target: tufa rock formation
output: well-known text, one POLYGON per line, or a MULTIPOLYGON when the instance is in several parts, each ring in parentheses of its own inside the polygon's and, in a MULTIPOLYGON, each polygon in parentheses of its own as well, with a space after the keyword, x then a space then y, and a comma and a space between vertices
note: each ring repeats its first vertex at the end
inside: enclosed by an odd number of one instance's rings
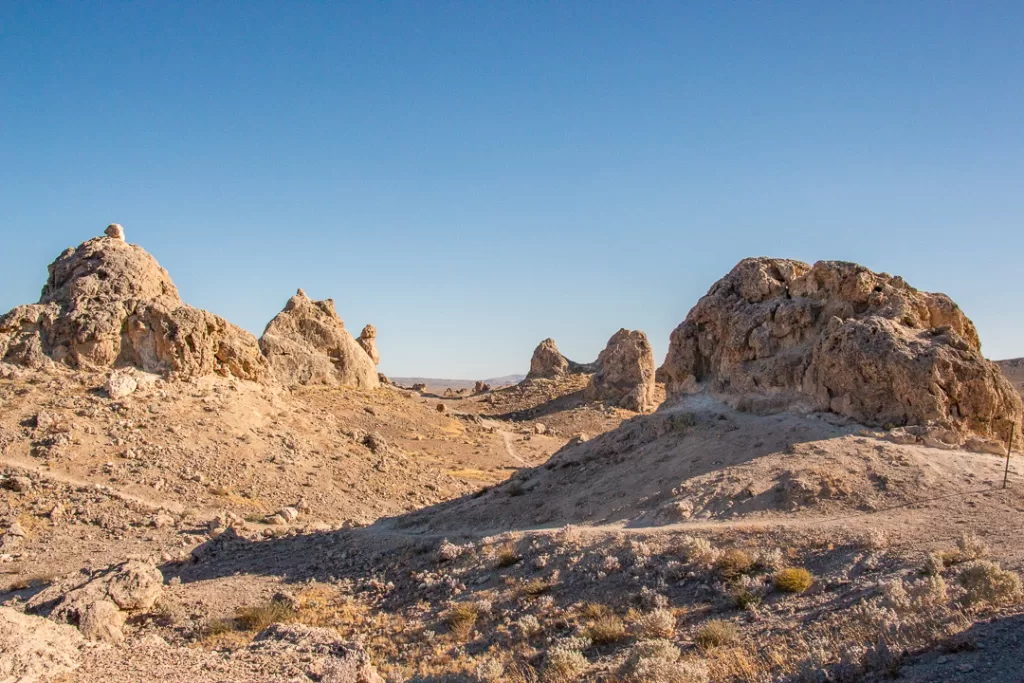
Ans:
POLYGON ((554 378, 559 377, 567 373, 569 365, 568 361, 560 352, 553 338, 548 338, 539 343, 533 353, 527 379, 546 378, 554 378))
POLYGON ((367 353, 375 365, 379 364, 379 355, 376 346, 375 340, 377 333, 375 326, 370 323, 364 327, 356 341, 367 353))
POLYGON ((131 366, 150 372, 173 374, 186 379, 213 373, 228 374, 244 379, 259 380, 265 373, 266 364, 253 337, 214 314, 184 305, 167 272, 141 247, 124 242, 121 227, 114 225, 106 230, 113 236, 95 238, 64 252, 49 268, 49 276, 38 303, 17 307, 0 318, 0 361, 35 367, 54 361, 74 368, 95 370, 131 366))
POLYGON ((794 405, 837 413, 867 425, 926 426, 946 443, 957 444, 970 434, 986 438, 1005 439, 1010 421, 1021 422, 1022 401, 994 364, 983 358, 976 328, 948 296, 917 291, 901 278, 876 273, 853 263, 825 261, 813 265, 785 259, 747 258, 714 285, 673 332, 664 368, 669 396, 709 388, 748 409, 763 411, 794 405))
POLYGON ((124 228, 119 224, 114 223, 109 225, 104 232, 106 236, 123 241, 125 240, 124 228))
POLYGON ((335 310, 333 300, 314 301, 308 298, 304 291, 299 289, 296 295, 289 299, 284 309, 267 326, 258 344, 268 360, 272 372, 278 380, 286 384, 322 384, 366 389, 379 387, 379 379, 373 360, 348 332, 335 310))
POLYGON ((596 362, 597 369, 585 391, 585 399, 612 401, 624 408, 640 412, 648 410, 655 406, 655 362, 652 348, 644 332, 621 329, 612 336, 596 362))
POLYGON ((551 379, 557 378, 569 373, 589 373, 595 370, 594 364, 582 364, 571 361, 561 354, 555 342, 551 337, 542 341, 535 349, 532 357, 530 370, 526 379, 536 379, 540 378, 551 379))

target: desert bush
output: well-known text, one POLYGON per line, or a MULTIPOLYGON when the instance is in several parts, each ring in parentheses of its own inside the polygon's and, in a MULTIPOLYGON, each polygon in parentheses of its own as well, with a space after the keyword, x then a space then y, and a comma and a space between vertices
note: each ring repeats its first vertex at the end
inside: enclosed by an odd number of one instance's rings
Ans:
POLYGON ((750 610, 755 608, 761 604, 763 597, 760 593, 744 587, 740 587, 733 590, 731 597, 735 605, 739 608, 745 610, 750 610))
POLYGON ((731 622, 719 619, 713 619, 704 623, 696 632, 694 640, 701 648, 708 649, 733 644, 739 639, 739 633, 737 627, 731 622))
POLYGON ((437 556, 440 561, 451 561, 456 559, 462 555, 465 551, 465 547, 450 542, 445 538, 437 549, 437 556))
POLYGON ((709 567, 713 565, 718 557, 719 551, 713 547, 710 541, 702 537, 684 536, 681 540, 680 550, 684 560, 689 563, 705 567, 709 567))
POLYGON ((964 565, 957 578, 960 585, 965 589, 967 602, 971 604, 987 603, 996 605, 1015 602, 1021 598, 1022 585, 1020 577, 1014 572, 1001 569, 998 563, 982 560, 974 560, 964 565))
POLYGON ((620 669, 619 673, 625 683, 648 683, 656 681, 660 683, 709 683, 709 673, 706 665, 698 661, 679 661, 680 650, 667 640, 653 640, 643 642, 631 648, 624 663, 620 669))
POLYGON ((580 651, 560 646, 556 646, 546 653, 542 672, 544 683, 567 683, 579 680, 586 670, 589 663, 580 651))
POLYGON ((477 665, 475 672, 476 679, 482 683, 490 683, 503 681, 505 674, 505 667, 499 660, 489 659, 477 665))
POLYGON ((550 591, 553 585, 550 581, 538 578, 526 582, 521 586, 521 590, 524 595, 531 596, 538 596, 550 591))
POLYGON ((585 632, 586 636, 595 644, 607 644, 617 642, 626 637, 626 629, 622 619, 616 615, 610 613, 598 618, 593 621, 586 627, 585 632))
POLYGON ((242 607, 236 614, 235 622, 241 630, 258 632, 274 623, 282 623, 292 621, 296 618, 297 612, 293 605, 281 600, 272 600, 262 605, 242 607))
POLYGON ((987 555, 989 551, 987 544, 977 536, 971 532, 965 532, 957 541, 957 548, 941 553, 943 565, 947 567, 979 559, 987 555))
POLYGON ((479 606, 475 603, 466 602, 454 605, 448 610, 445 616, 445 622, 453 636, 459 640, 467 640, 472 634, 480 614, 479 606))
POLYGON ((666 639, 674 636, 676 627, 676 618, 669 609, 659 608, 640 616, 636 623, 637 629, 641 637, 655 639, 666 639))
POLYGON ((948 601, 948 594, 945 580, 940 576, 927 576, 917 581, 898 580, 886 585, 882 605, 900 612, 915 611, 945 605, 948 601))
POLYGON ((505 543, 497 550, 496 563, 498 567, 508 567, 517 564, 521 559, 514 546, 510 543, 505 543))
POLYGON ((542 627, 537 617, 533 615, 524 615, 514 623, 515 630, 524 638, 531 638, 537 635, 542 631, 542 627))
POLYGON ((778 548, 771 548, 760 552, 756 555, 755 562, 755 567, 769 571, 776 571, 785 567, 785 559, 782 550, 778 548))
POLYGON ((801 593, 807 590, 813 584, 813 575, 807 570, 803 568, 787 568, 779 571, 774 578, 774 585, 777 590, 787 593, 801 593))
POLYGON ((727 581, 732 580, 751 571, 754 567, 754 559, 746 551, 739 549, 730 549, 721 553, 717 558, 715 562, 715 567, 719 575, 722 579, 727 581))

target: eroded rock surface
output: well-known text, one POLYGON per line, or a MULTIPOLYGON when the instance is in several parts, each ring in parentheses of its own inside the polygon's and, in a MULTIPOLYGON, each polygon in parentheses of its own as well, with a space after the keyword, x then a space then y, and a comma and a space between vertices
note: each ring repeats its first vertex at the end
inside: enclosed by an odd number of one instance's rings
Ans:
POLYGON ((595 368, 594 364, 585 364, 573 362, 561 354, 554 339, 548 338, 538 344, 531 358, 531 366, 526 379, 554 379, 570 373, 585 373, 594 372, 595 368))
POLYGON ((970 433, 983 438, 1005 438, 1010 422, 1021 422, 1022 401, 994 364, 984 359, 975 326, 948 296, 917 291, 901 278, 873 272, 857 264, 825 260, 812 266, 798 261, 756 257, 741 262, 703 297, 671 335, 670 349, 663 367, 669 396, 708 389, 747 409, 763 412, 794 405, 837 413, 869 425, 930 425, 944 432, 948 442, 970 433))
POLYGON ((621 329, 613 335, 595 363, 597 369, 585 391, 586 400, 600 400, 614 402, 627 409, 642 412, 655 407, 655 364, 653 350, 644 332, 621 329))
POLYGON ((343 322, 336 313, 333 300, 313 301, 300 289, 288 302, 283 310, 268 325, 259 343, 276 378, 283 383, 307 385, 320 384, 367 389, 380 386, 374 361, 345 328, 343 322))
POLYGON ((377 335, 375 325, 369 324, 363 328, 360 335, 357 339, 358 344, 365 350, 375 365, 379 364, 380 359, 375 340, 377 335))
POLYGON ((81 636, 73 627, 53 623, 43 618, 22 614, 7 607, 0 607, 0 680, 23 683, 36 683, 56 678, 69 673, 79 666, 83 641, 81 636))
POLYGON ((141 247, 124 242, 123 236, 97 237, 66 251, 51 266, 39 303, 17 307, 0 318, 0 360, 36 368, 52 361, 83 369, 101 369, 130 365, 149 372, 174 374, 184 379, 215 373, 257 380, 265 374, 265 363, 253 336, 216 315, 184 305, 167 272, 141 247))

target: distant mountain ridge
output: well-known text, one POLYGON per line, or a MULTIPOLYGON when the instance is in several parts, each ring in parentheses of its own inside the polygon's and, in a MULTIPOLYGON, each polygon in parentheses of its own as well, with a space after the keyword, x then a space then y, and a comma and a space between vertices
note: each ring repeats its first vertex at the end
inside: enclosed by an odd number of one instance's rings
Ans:
MULTIPOLYGON (((435 378, 419 377, 390 377, 391 382, 407 386, 421 383, 433 388, 472 389, 478 380, 470 380, 435 378)), ((495 388, 515 384, 525 379, 525 374, 513 374, 479 380, 495 388)))

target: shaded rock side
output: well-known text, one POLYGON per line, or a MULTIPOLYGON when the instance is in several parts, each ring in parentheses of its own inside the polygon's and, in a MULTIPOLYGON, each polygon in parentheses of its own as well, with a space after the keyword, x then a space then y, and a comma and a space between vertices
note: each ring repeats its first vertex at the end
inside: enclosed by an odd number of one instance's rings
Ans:
POLYGON ((748 409, 767 412, 793 405, 840 414, 867 425, 930 425, 961 435, 969 432, 984 438, 1005 438, 1010 422, 1021 422, 1021 400, 994 364, 984 359, 976 328, 949 296, 918 291, 899 277, 876 273, 854 263, 831 261, 809 264, 785 259, 753 258, 744 260, 709 290, 672 334, 664 369, 669 396, 709 389, 748 409))
POLYGON ((283 310, 267 326, 259 343, 274 376, 285 385, 312 385, 319 384, 368 389, 379 386, 378 374, 374 362, 365 350, 349 333, 335 311, 333 300, 313 301, 300 289, 288 302, 283 310))
POLYGON ((655 362, 652 348, 644 332, 621 329, 613 335, 595 363, 597 369, 584 392, 587 400, 611 401, 627 409, 642 412, 655 407, 655 362))
POLYGON ((51 361, 82 369, 97 370, 130 365, 151 373, 174 374, 184 379, 215 373, 256 380, 265 374, 266 365, 253 336, 211 313, 184 305, 167 272, 142 248, 117 237, 97 237, 65 251, 51 266, 39 303, 17 307, 0 318, 0 361, 37 368, 51 361))

